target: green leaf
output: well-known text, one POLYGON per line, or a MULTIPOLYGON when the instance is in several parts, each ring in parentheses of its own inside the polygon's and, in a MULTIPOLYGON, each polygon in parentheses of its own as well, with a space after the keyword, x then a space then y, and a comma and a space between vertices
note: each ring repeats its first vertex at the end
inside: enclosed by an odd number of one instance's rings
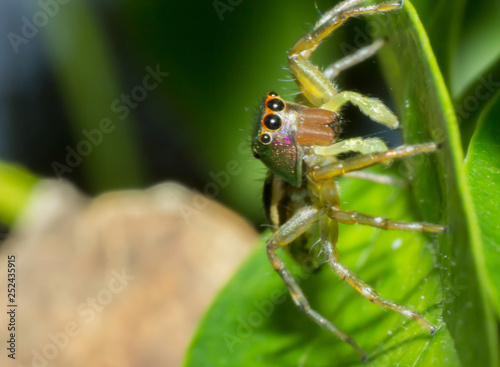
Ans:
POLYGON ((448 86, 451 78, 451 70, 455 60, 455 55, 457 47, 460 41, 460 36, 463 30, 462 24, 463 24, 464 11, 466 6, 466 0, 441 0, 438 2, 430 0, 415 0, 413 3, 428 35, 442 74, 448 86))
MULTIPOLYGON (((289 264, 309 299, 312 307, 352 336, 370 355, 369 366, 498 366, 498 343, 492 311, 486 302, 485 287, 486 273, 481 269, 484 259, 480 233, 465 178, 459 133, 450 99, 423 27, 412 5, 406 0, 404 10, 387 15, 375 15, 370 20, 390 15, 390 23, 385 27, 389 41, 379 56, 402 123, 405 143, 436 141, 443 142, 443 150, 437 154, 416 156, 394 167, 412 182, 412 192, 344 178, 340 180, 343 208, 407 221, 422 220, 449 225, 449 234, 429 236, 423 234, 381 230, 359 226, 340 226, 339 247, 341 261, 385 297, 416 310, 441 327, 433 338, 415 322, 371 304, 354 290, 335 277, 326 264, 317 273, 309 274, 289 260, 289 264)), ((294 306, 279 277, 268 263, 262 244, 221 292, 205 316, 186 356, 186 366, 346 366, 363 365, 351 348, 314 324, 294 306)))
MULTIPOLYGON (((500 44, 498 41, 498 35, 500 32, 500 23, 498 20, 498 15, 500 11, 500 3, 495 0, 483 0, 479 1, 467 1, 463 19, 458 30, 457 36, 458 40, 454 54, 451 72, 451 92, 454 97, 463 93, 465 89, 476 81, 482 73, 494 64, 500 57, 500 44)), ((450 4, 451 9, 456 5, 450 4)))
POLYGON ((498 122, 500 118, 500 93, 497 93, 487 107, 480 120, 470 143, 466 161, 466 170, 468 181, 474 200, 474 205, 479 221, 484 249, 486 268, 489 281, 486 282, 498 315, 500 316, 500 226, 499 222, 500 214, 500 126, 498 122))
POLYGON ((387 28, 388 36, 392 38, 391 47, 386 48, 381 54, 388 83, 392 87, 399 113, 405 123, 403 130, 406 142, 439 141, 444 143, 438 167, 431 167, 428 161, 412 164, 414 193, 418 203, 422 204, 420 198, 427 198, 435 205, 418 205, 426 220, 435 221, 442 211, 449 228, 449 234, 441 237, 437 254, 443 287, 451 287, 456 296, 454 302, 444 302, 443 314, 445 322, 451 333, 462 365, 498 366, 498 338, 493 314, 486 301, 485 289, 486 275, 483 267, 484 257, 478 225, 465 177, 460 139, 453 107, 426 35, 410 3, 405 1, 406 12, 398 13, 392 28, 387 28))
POLYGON ((494 96, 500 86, 500 57, 496 63, 482 73, 479 78, 470 85, 455 101, 455 108, 461 133, 462 146, 466 149, 476 128, 481 115, 484 112, 485 108, 494 96))

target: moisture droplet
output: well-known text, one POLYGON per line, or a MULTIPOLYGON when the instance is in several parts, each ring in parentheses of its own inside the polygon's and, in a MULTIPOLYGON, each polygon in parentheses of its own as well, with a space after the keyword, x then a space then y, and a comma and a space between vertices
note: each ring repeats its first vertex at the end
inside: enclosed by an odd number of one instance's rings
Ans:
POLYGON ((398 238, 396 239, 392 242, 391 247, 392 250, 397 250, 400 246, 401 248, 401 246, 403 242, 402 238, 398 238))

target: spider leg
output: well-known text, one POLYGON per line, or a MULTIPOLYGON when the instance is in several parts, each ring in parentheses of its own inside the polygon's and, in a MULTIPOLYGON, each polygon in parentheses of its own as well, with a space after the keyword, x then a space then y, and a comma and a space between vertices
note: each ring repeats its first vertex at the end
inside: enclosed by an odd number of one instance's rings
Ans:
POLYGON ((348 159, 327 164, 320 166, 312 167, 309 177, 314 182, 325 181, 344 174, 347 172, 359 170, 394 159, 416 154, 423 153, 433 152, 439 149, 439 144, 435 143, 423 143, 425 144, 411 145, 405 145, 383 152, 377 152, 354 157, 348 159))
POLYGON ((323 14, 321 18, 317 23, 322 23, 322 19, 326 19, 333 14, 338 13, 359 4, 368 1, 366 0, 346 0, 339 3, 333 8, 327 12, 323 14))
MULTIPOLYGON (((313 148, 315 154, 322 156, 334 156, 349 151, 358 152, 362 154, 367 154, 377 152, 384 152, 388 150, 387 146, 381 139, 375 138, 353 138, 351 139, 343 140, 327 146, 317 146, 313 148)), ((343 176, 367 180, 382 184, 396 186, 404 188, 408 187, 408 182, 392 176, 360 171, 353 171, 351 172, 346 172, 343 176)), ((390 160, 383 163, 386 164, 390 163, 390 160)))
POLYGON ((384 45, 385 41, 384 39, 379 39, 370 45, 362 48, 358 50, 352 54, 345 57, 328 66, 323 72, 323 73, 328 79, 332 81, 343 71, 354 65, 358 64, 364 61, 372 56, 384 45))
POLYGON ((343 140, 339 141, 327 146, 316 146, 313 148, 315 154, 322 156, 335 156, 341 153, 344 153, 348 151, 357 152, 362 154, 366 154, 378 152, 384 152, 388 150, 387 146, 381 139, 377 138, 350 138, 352 139, 343 140))
POLYGON ((433 335, 438 328, 430 322, 422 315, 412 310, 380 296, 376 291, 357 276, 348 268, 340 263, 334 253, 332 244, 328 241, 322 241, 322 245, 323 251, 327 258, 330 265, 333 270, 341 279, 349 284, 371 302, 385 308, 399 313, 416 321, 433 335))
POLYGON ((325 214, 321 213, 319 220, 322 247, 322 251, 326 257, 328 262, 333 270, 342 280, 346 282, 354 288, 371 302, 385 308, 399 313, 407 317, 414 319, 432 334, 436 332, 436 327, 424 317, 420 314, 412 310, 380 296, 376 291, 357 276, 348 268, 340 263, 336 247, 338 236, 338 219, 330 214, 330 210, 340 213, 338 192, 334 181, 330 180, 311 187, 317 194, 320 202, 327 211, 325 214))
POLYGON ((346 103, 350 102, 354 105, 359 108, 361 112, 371 118, 371 119, 392 129, 397 128, 399 124, 398 120, 394 113, 379 99, 365 96, 355 92, 347 91, 343 91, 331 97, 320 108, 336 112, 346 103))
POLYGON ((322 16, 313 30, 302 37, 295 45, 290 52, 288 58, 291 70, 301 90, 309 101, 315 106, 320 106, 337 94, 337 90, 326 76, 314 65, 308 60, 310 56, 322 41, 351 17, 367 14, 371 14, 389 11, 402 7, 402 1, 395 1, 372 5, 362 6, 355 6, 365 1, 350 0, 340 4, 322 16))
POLYGON ((361 224, 388 230, 419 231, 441 233, 446 231, 446 227, 444 226, 423 222, 400 222, 377 216, 373 216, 357 212, 342 210, 334 207, 328 209, 327 214, 332 218, 339 222, 347 224, 361 224))
POLYGON ((289 291, 294 302, 299 308, 303 312, 311 319, 320 326, 334 334, 340 339, 350 344, 357 353, 365 360, 367 356, 363 350, 351 337, 340 330, 335 326, 314 310, 311 307, 303 292, 281 258, 275 253, 279 248, 285 246, 305 232, 318 217, 318 210, 313 207, 305 207, 299 211, 275 232, 266 245, 268 257, 273 267, 281 277, 289 291))
MULTIPOLYGON (((364 153, 373 149, 374 153, 362 155, 341 161, 318 168, 318 170, 325 168, 324 173, 329 169, 333 167, 347 169, 344 174, 354 174, 361 178, 376 179, 380 179, 380 176, 384 178, 388 176, 379 175, 373 178, 371 173, 355 171, 349 172, 348 167, 355 165, 367 164, 372 165, 378 163, 382 163, 387 160, 373 163, 373 159, 378 157, 378 159, 387 158, 388 154, 399 149, 401 154, 408 155, 408 153, 413 154, 409 148, 417 148, 416 150, 422 149, 429 145, 437 146, 433 143, 414 146, 400 147, 392 151, 384 150, 385 145, 379 147, 379 143, 373 146, 363 146, 363 139, 350 139, 327 147, 319 147, 316 149, 324 149, 319 152, 322 153, 336 155, 344 149, 349 150, 360 151, 364 153), (357 160, 357 163, 352 161, 357 160)), ((342 210, 337 207, 335 204, 329 206, 327 213, 330 217, 342 223, 349 224, 361 224, 389 230, 421 231, 441 233, 446 231, 447 227, 424 222, 400 222, 377 216, 372 216, 358 212, 342 210)), ((365 168, 366 166, 360 167, 365 168)))

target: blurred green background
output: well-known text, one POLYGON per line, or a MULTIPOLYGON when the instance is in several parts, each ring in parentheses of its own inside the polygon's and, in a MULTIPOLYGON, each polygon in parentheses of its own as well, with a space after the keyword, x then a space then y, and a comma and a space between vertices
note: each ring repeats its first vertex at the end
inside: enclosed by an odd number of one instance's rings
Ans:
MULTIPOLYGON (((302 35, 312 28, 320 13, 331 8, 338 1, 328 0, 284 1, 244 0, 170 1, 148 0, 5 0, 0 2, 0 221, 0 234, 12 225, 27 201, 33 184, 41 177, 63 178, 75 184, 86 194, 95 195, 112 190, 145 188, 164 181, 174 180, 213 197, 258 225, 265 221, 261 200, 262 182, 266 170, 250 153, 248 141, 257 108, 265 93, 273 89, 287 99, 293 99, 297 90, 287 68, 287 52, 302 35)), ((465 154, 480 115, 500 89, 500 2, 493 0, 414 0, 414 4, 426 31, 456 109, 465 154)), ((365 20, 353 19, 332 36, 313 56, 314 63, 323 66, 371 42, 365 20)), ((394 108, 376 58, 372 58, 342 75, 338 80, 340 87, 380 98, 390 107, 394 108)), ((381 132, 376 124, 369 122, 355 109, 348 106, 344 109, 346 136, 380 135, 393 146, 401 142, 398 132, 381 132)), ((484 211, 477 214, 479 223, 497 225, 496 217, 485 204, 484 211)), ((491 109, 488 116, 492 122, 500 109, 491 109)), ((493 241, 489 254, 499 254, 493 241)), ((477 192, 485 192, 484 187, 478 186, 477 192)))
MULTIPOLYGON (((58 0, 36 1, 3 1, 0 5, 0 115, 0 161, 22 165, 39 177, 61 177, 75 183, 83 191, 93 195, 110 190, 145 187, 167 180, 175 180, 213 196, 257 224, 264 221, 261 200, 261 189, 265 168, 251 157, 247 137, 260 100, 267 91, 273 90, 291 99, 297 90, 286 67, 287 52, 301 35, 311 28, 319 12, 328 10, 335 2, 323 0, 309 1, 288 2, 283 0, 268 1, 258 0, 188 1, 184 2, 115 0, 111 1, 58 0), (144 89, 144 79, 151 70, 169 74, 150 80, 144 89), (238 173, 225 175, 233 161, 237 161, 238 173)), ((422 0, 414 2, 433 44, 444 76, 457 100, 475 78, 488 68, 494 67, 500 53, 497 37, 500 27, 498 2, 485 0, 479 1, 435 2, 422 0)), ((23 196, 33 179, 17 176, 8 165, 0 169, 0 217, 3 222, 11 222, 24 202, 23 196)), ((349 71, 340 81, 342 87, 379 97, 391 105, 375 58, 349 71)), ((354 19, 314 55, 314 62, 323 66, 345 54, 346 48, 338 49, 343 40, 351 51, 370 42, 358 32, 364 21, 354 19)), ((363 129, 359 112, 347 107, 346 119, 357 123, 346 134, 364 135, 374 133, 374 125, 363 129)), ((398 144, 397 132, 384 137, 393 144, 398 144)))

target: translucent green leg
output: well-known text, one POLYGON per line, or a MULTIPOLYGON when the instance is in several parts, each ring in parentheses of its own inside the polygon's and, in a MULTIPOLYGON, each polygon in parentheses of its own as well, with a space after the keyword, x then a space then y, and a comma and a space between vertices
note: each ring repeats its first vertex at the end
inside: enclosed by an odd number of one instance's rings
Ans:
POLYGON ((394 10, 400 8, 402 3, 399 1, 388 2, 379 4, 355 7, 354 6, 362 2, 354 1, 350 1, 340 4, 322 17, 311 32, 303 36, 295 45, 291 50, 288 58, 291 70, 300 88, 308 100, 315 106, 320 106, 336 94, 336 89, 327 77, 314 65, 307 60, 321 42, 350 18, 360 15, 368 14, 372 14, 394 10))
POLYGON ((380 100, 376 98, 367 97, 355 92, 347 91, 342 91, 332 97, 321 106, 321 108, 337 112, 343 104, 350 102, 361 110, 360 111, 372 119, 372 120, 387 126, 392 129, 397 128, 399 124, 397 118, 391 110, 380 100))
POLYGON ((288 289, 293 300, 300 310, 316 323, 336 336, 343 341, 349 343, 358 354, 364 359, 366 359, 366 354, 363 350, 351 337, 340 330, 310 307, 310 305, 303 292, 281 258, 275 253, 279 248, 287 245, 306 231, 318 217, 318 210, 313 207, 305 207, 299 211, 287 222, 279 228, 267 242, 266 247, 268 257, 274 269, 278 272, 288 289))
POLYGON ((323 73, 329 80, 333 80, 343 71, 354 65, 358 64, 364 61, 372 56, 383 46, 385 42, 383 39, 379 39, 372 44, 368 46, 362 48, 357 51, 351 55, 349 55, 337 61, 326 68, 323 73))
POLYGON ((423 222, 400 222, 377 216, 373 216, 353 211, 347 211, 336 208, 330 208, 327 213, 330 217, 342 223, 349 224, 361 224, 379 228, 389 230, 418 231, 441 233, 446 231, 446 227, 439 225, 423 222))
POLYGON ((436 143, 426 143, 422 144, 408 146, 404 145, 394 149, 385 152, 381 152, 363 155, 321 166, 313 167, 309 176, 312 181, 316 182, 328 180, 341 175, 347 172, 359 170, 365 168, 388 161, 393 159, 421 153, 433 152, 439 149, 439 145, 436 143))
POLYGON ((434 334, 437 328, 422 315, 412 310, 381 297, 375 290, 358 277, 348 268, 340 263, 334 253, 332 246, 328 241, 323 241, 323 251, 326 256, 331 267, 337 275, 360 293, 371 302, 375 304, 398 313, 404 316, 411 318, 419 323, 423 327, 428 330, 431 334, 434 334))
POLYGON ((381 139, 375 138, 353 138, 351 139, 343 140, 327 146, 317 146, 313 148, 315 154, 323 156, 335 156, 341 153, 344 153, 348 151, 357 152, 362 154, 366 154, 378 152, 384 152, 388 150, 387 146, 381 139))
POLYGON ((345 0, 336 5, 336 6, 327 12, 323 14, 316 24, 317 25, 324 23, 325 20, 330 18, 331 16, 339 13, 349 8, 351 8, 355 6, 364 2, 368 2, 371 0, 345 0))

